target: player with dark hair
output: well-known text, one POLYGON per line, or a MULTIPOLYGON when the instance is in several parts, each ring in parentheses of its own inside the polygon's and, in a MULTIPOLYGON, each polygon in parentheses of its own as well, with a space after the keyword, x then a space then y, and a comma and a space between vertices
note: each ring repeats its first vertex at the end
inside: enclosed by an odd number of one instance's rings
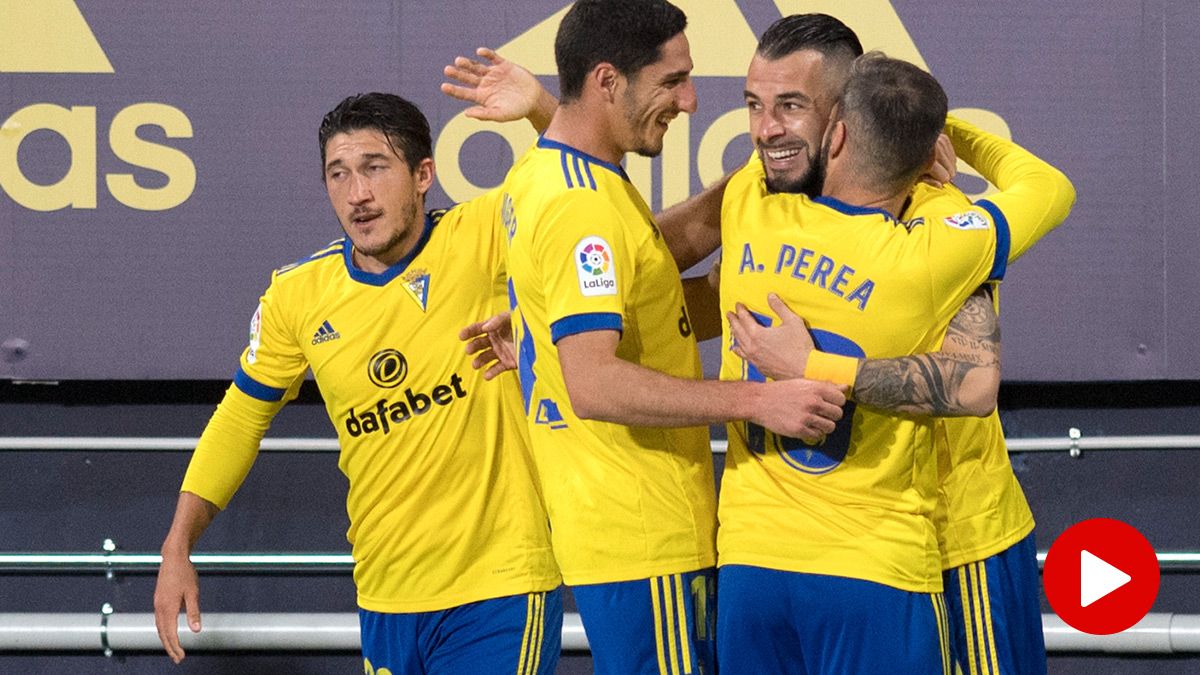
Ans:
POLYGON ((832 429, 843 399, 836 387, 797 380, 781 383, 705 382, 678 272, 650 211, 619 164, 626 152, 657 155, 671 119, 696 108, 684 14, 664 0, 580 0, 564 15, 555 45, 564 98, 537 144, 515 163, 501 187, 520 377, 535 457, 551 520, 554 548, 566 582, 572 586, 599 674, 713 672, 714 476, 706 423, 747 419, 785 434, 814 440, 832 429))
MULTIPOLYGON (((861 47, 851 31, 831 16, 815 14, 786 17, 769 28, 751 65, 746 95, 759 157, 751 166, 770 193, 820 189, 822 176, 821 153, 823 134, 861 47)), ((990 295, 982 290, 972 295, 946 330, 940 352, 890 359, 856 359, 842 362, 834 369, 850 383, 857 373, 856 397, 861 405, 919 415, 984 415, 994 408, 998 369, 998 329, 990 295)), ((1004 203, 1036 227, 1017 230, 1008 255, 1012 260, 1064 217, 1074 193, 1061 174, 1013 146, 952 120, 948 129, 965 156, 1016 196, 1024 190, 1048 188, 1046 212, 1032 215, 1010 200, 1004 203), (1010 170, 1024 164, 1024 175, 1010 170)), ((806 352, 794 353, 802 339, 812 344, 803 321, 776 298, 769 307, 784 320, 778 329, 761 329, 743 312, 734 317, 733 328, 742 327, 746 342, 737 348, 765 373, 790 378, 803 372, 806 352), (787 329, 784 347, 751 349, 749 343, 777 342, 787 329)), ((514 66, 487 49, 477 53, 492 63, 484 67, 461 58, 446 72, 468 86, 445 86, 443 91, 478 104, 468 113, 483 119, 511 119, 511 109, 495 103, 495 92, 509 89, 493 79, 518 79, 510 72, 514 66)), ((720 240, 715 218, 694 218, 696 202, 721 198, 723 184, 660 216, 679 267, 687 268, 709 253, 720 240)), ((927 156, 908 150, 909 165, 891 166, 876 178, 883 181, 885 192, 912 178, 912 165, 927 156)), ((970 204, 950 186, 945 194, 917 187, 910 208, 939 195, 946 208, 964 209, 970 204)), ((945 111, 944 95, 928 79, 916 78, 935 102, 932 117, 945 111)), ((997 422, 994 411, 988 421, 951 420, 936 429, 943 458, 942 429, 997 422)), ((735 639, 723 642, 725 655, 737 661, 748 645, 735 639)), ((900 161, 885 137, 878 149, 885 163, 900 161)), ((881 60, 882 70, 905 70, 903 65, 881 60)), ((728 607, 722 615, 737 623, 742 615, 728 607)), ((546 95, 542 92, 525 94, 526 106, 546 95)), ((859 90, 851 99, 866 100, 878 94, 859 90)), ((942 663, 936 644, 929 660, 930 666, 942 663)), ((813 361, 836 361, 836 357, 814 352, 813 361)), ((828 284, 831 269, 813 277, 828 284)), ((923 548, 916 557, 928 562, 930 548, 923 548)), ((929 503, 924 502, 922 518, 929 518, 929 503)), ((875 84, 892 81, 883 72, 875 84)), ((1033 662, 1045 660, 1034 649, 1033 662)), ((940 585, 926 576, 928 588, 940 585)), ((1037 619, 1035 584, 1033 614, 1037 619)), ((922 119, 921 111, 912 111, 915 119, 922 119)))
POLYGON ((156 625, 167 652, 178 663, 184 656, 177 629, 181 606, 192 631, 200 631, 199 585, 189 554, 218 511, 225 508, 249 471, 268 425, 311 369, 338 435, 341 469, 349 480, 347 503, 366 672, 552 674, 561 649, 561 582, 551 551, 545 511, 536 483, 514 375, 503 375, 491 383, 471 367, 456 338, 463 318, 493 313, 505 306, 503 251, 496 192, 447 210, 425 211, 425 196, 435 177, 428 122, 415 105, 395 95, 374 93, 346 98, 322 120, 319 136, 324 184, 345 236, 310 256, 275 271, 251 322, 250 339, 230 388, 205 429, 185 475, 174 520, 164 542, 155 600, 156 625))
MULTIPOLYGON (((939 459, 939 496, 933 518, 941 559, 953 660, 964 673, 1038 673, 1046 670, 1032 514, 1010 465, 997 411, 983 417, 937 418, 933 435, 939 459)), ((779 192, 803 192, 815 197, 821 168, 810 154, 791 152, 818 141, 849 70, 850 58, 862 48, 853 33, 838 20, 820 13, 781 18, 764 35, 747 80, 747 101, 767 187, 779 192)), ((956 387, 986 353, 976 348, 995 325, 993 290, 980 289, 953 321, 938 352, 911 359, 860 359, 855 367, 842 368, 840 382, 854 382, 854 397, 859 404, 911 414, 961 414, 964 402, 955 398, 956 387)), ((952 119, 948 129, 958 153, 1011 196, 1008 207, 1053 227, 1066 216, 1075 192, 1061 174, 1012 144, 952 119)), ((772 355, 759 334, 759 351, 748 357, 776 376, 803 375, 805 359, 793 353, 797 339, 806 337, 803 322, 784 307, 777 312, 798 329, 776 337, 777 352, 772 355)), ((956 200, 961 209, 970 202, 950 185, 940 191, 918 184, 902 218, 913 219, 928 200, 956 200)), ((1016 261, 1044 232, 1043 228, 1022 232, 1013 227, 1006 262, 1016 261)), ((714 247, 713 230, 693 229, 694 256, 714 247)))

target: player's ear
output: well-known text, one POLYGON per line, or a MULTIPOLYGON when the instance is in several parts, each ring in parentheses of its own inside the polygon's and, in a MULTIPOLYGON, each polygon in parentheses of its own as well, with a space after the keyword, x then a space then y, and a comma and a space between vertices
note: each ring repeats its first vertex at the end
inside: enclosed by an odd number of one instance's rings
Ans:
POLYGON ((832 121, 827 132, 827 137, 826 146, 828 149, 828 158, 837 157, 841 155, 846 145, 848 130, 844 120, 837 119, 832 121))
POLYGON ((435 174, 435 166, 432 158, 425 158, 418 164, 413 173, 416 186, 419 193, 423 195, 432 187, 435 174))
POLYGON ((588 79, 602 97, 609 102, 613 102, 616 98, 616 94, 621 76, 618 70, 611 64, 606 62, 602 62, 595 67, 591 72, 588 79))

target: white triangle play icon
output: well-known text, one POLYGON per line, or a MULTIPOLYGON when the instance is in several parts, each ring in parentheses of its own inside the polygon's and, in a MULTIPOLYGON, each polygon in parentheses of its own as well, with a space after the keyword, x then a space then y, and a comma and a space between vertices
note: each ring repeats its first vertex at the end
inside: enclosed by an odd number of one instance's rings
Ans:
POLYGON ((1098 600, 1131 581, 1131 577, 1122 571, 1086 550, 1081 550, 1080 557, 1080 607, 1087 607, 1098 600))

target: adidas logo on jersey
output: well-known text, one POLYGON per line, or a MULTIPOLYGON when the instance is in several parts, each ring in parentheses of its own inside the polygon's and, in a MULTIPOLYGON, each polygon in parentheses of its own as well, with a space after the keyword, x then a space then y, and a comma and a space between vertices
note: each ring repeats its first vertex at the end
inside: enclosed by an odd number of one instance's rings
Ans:
POLYGON ((316 345, 326 342, 338 339, 342 336, 332 327, 328 320, 325 320, 313 336, 311 344, 316 345))

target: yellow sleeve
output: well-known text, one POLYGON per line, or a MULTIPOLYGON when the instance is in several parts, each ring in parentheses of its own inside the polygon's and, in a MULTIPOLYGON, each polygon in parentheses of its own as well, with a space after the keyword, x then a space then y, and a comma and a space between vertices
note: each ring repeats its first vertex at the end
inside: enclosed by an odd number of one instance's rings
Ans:
POLYGON ((257 455, 260 443, 273 417, 287 401, 295 398, 303 378, 298 378, 281 400, 270 402, 255 398, 245 393, 235 385, 231 385, 203 432, 191 459, 180 490, 191 492, 224 509, 247 475, 257 455))
POLYGON ((960 207, 965 208, 971 206, 971 200, 955 185, 948 183, 940 187, 935 187, 919 181, 914 187, 906 204, 900 219, 904 221, 911 220, 917 213, 930 207, 935 201, 945 204, 956 204, 960 207))
POLYGON ((442 216, 443 222, 449 220, 455 231, 455 240, 474 247, 479 251, 478 260, 492 271, 492 311, 499 313, 510 310, 507 289, 506 240, 514 215, 511 202, 500 186, 473 199, 454 206, 442 216))
POLYGON ((744 203, 749 199, 765 195, 765 171, 756 153, 750 157, 747 163, 733 173, 723 194, 721 209, 721 230, 722 246, 726 247, 739 236, 742 223, 746 220, 744 203))
POLYGON ((1014 143, 983 131, 961 120, 948 116, 946 130, 957 155, 998 188, 999 192, 977 202, 999 220, 1006 221, 1009 234, 1008 261, 1016 260, 1043 236, 1066 219, 1075 201, 1075 190, 1069 179, 1060 171, 1014 143))
POLYGON ((627 305, 633 292, 636 275, 637 257, 621 214, 605 196, 595 191, 580 189, 564 193, 551 203, 542 221, 538 223, 533 249, 541 268, 552 340, 556 342, 567 335, 588 330, 623 330, 627 305))
POLYGON ((240 486, 254 461, 261 441, 273 417, 286 402, 295 398, 308 367, 307 361, 295 340, 295 329, 290 326, 288 299, 279 287, 280 273, 276 271, 251 320, 249 344, 242 354, 234 380, 203 432, 188 467, 181 490, 194 493, 223 509, 240 486))

